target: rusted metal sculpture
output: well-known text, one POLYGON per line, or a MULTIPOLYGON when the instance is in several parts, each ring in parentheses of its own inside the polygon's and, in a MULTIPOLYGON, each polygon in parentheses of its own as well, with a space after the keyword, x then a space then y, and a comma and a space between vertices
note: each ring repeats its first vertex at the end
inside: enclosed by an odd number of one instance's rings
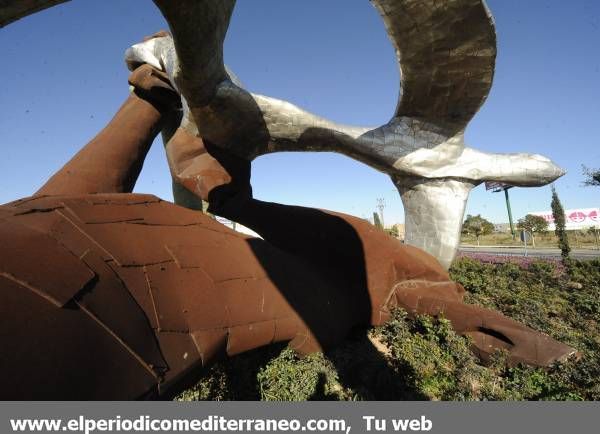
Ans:
POLYGON ((448 274, 433 256, 393 239, 361 219, 327 211, 262 202, 252 198, 249 160, 179 127, 168 142, 167 152, 175 178, 221 213, 257 231, 264 239, 250 238, 227 229, 205 215, 152 197, 131 192, 153 138, 168 125, 181 99, 163 72, 149 65, 137 65, 129 80, 134 90, 110 123, 33 196, 0 207, 0 370, 5 373, 0 399, 149 399, 170 397, 195 379, 202 368, 221 356, 235 354, 283 340, 301 353, 327 349, 341 342, 353 327, 383 324, 397 305, 414 314, 445 315, 459 333, 472 337, 474 349, 484 360, 497 348, 507 349, 511 362, 544 366, 573 354, 575 350, 493 311, 462 303, 464 288, 450 280, 448 274))
POLYGON ((172 396, 196 378, 203 367, 222 355, 232 355, 278 341, 288 341, 300 354, 327 349, 341 342, 353 327, 383 324, 397 305, 412 313, 447 316, 459 333, 473 337, 474 348, 484 359, 496 348, 508 349, 511 361, 543 365, 568 357, 575 351, 496 312, 462 303, 464 288, 449 280, 448 274, 433 257, 414 247, 406 246, 361 219, 332 212, 261 202, 250 198, 249 162, 179 130, 172 139, 179 151, 187 147, 203 151, 203 158, 193 160, 202 176, 201 193, 212 205, 222 203, 225 213, 232 202, 235 217, 260 233, 265 240, 247 237, 230 230, 205 215, 150 196, 130 193, 149 146, 178 97, 172 90, 166 98, 164 77, 146 64, 132 73, 131 82, 136 89, 105 129, 89 143, 35 195, 0 207, 0 370, 6 373, 0 399, 150 399, 172 396), (291 225, 297 228, 291 235, 287 228, 291 225))

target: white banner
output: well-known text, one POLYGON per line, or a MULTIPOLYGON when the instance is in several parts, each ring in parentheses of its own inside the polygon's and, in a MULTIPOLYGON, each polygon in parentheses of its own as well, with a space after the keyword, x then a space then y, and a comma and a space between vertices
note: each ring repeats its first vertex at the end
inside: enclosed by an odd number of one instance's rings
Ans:
MULTIPOLYGON (((571 209, 565 211, 565 225, 567 230, 576 230, 587 229, 591 227, 600 227, 600 208, 585 208, 583 209, 571 209)), ((541 216, 549 223, 549 230, 554 230, 555 228, 553 215, 551 211, 546 211, 542 212, 533 212, 529 214, 541 216)))

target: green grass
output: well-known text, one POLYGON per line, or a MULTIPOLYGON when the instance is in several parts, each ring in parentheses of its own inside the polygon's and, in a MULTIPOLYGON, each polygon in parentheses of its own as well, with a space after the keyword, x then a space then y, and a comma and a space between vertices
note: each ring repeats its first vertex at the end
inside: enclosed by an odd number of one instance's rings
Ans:
MULTIPOLYGON (((599 246, 595 236, 592 234, 580 231, 567 231, 569 242, 572 249, 597 249, 599 246)), ((481 246, 493 246, 497 245, 504 246, 522 246, 523 244, 518 236, 514 240, 510 233, 493 233, 488 235, 484 235, 480 237, 479 242, 481 246)), ((551 230, 543 234, 535 234, 535 243, 536 247, 551 248, 557 248, 558 243, 556 235, 551 230)), ((477 240, 475 236, 465 235, 461 235, 461 244, 468 245, 477 245, 477 240)), ((527 244, 531 247, 531 243, 527 244)))
POLYGON ((257 350, 228 359, 212 366, 197 385, 183 393, 178 399, 189 400, 503 400, 600 400, 600 266, 600 261, 574 262, 570 276, 543 260, 532 264, 525 269, 513 264, 485 264, 472 259, 460 258, 451 269, 453 279, 463 284, 468 291, 467 302, 499 310, 524 323, 578 349, 582 355, 581 360, 572 360, 544 369, 524 366, 508 367, 505 361, 506 355, 498 352, 489 365, 483 366, 471 353, 468 340, 455 334, 447 320, 422 317, 411 319, 401 310, 396 311, 392 320, 382 327, 357 332, 342 346, 327 354, 316 354, 303 358, 281 345, 257 350), (581 284, 581 289, 573 289, 575 283, 581 284))

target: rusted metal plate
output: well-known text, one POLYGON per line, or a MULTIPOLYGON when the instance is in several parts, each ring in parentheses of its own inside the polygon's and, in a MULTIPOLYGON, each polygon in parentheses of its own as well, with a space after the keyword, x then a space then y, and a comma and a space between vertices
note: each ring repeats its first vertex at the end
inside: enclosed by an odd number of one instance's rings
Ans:
POLYGON ((121 266, 141 266, 172 261, 172 257, 163 246, 162 242, 167 242, 169 235, 174 236, 179 234, 169 228, 159 227, 157 231, 154 227, 143 225, 135 225, 124 223, 115 223, 103 225, 81 225, 80 229, 85 232, 87 236, 101 246, 121 266))
POLYGON ((0 400, 130 400, 151 395, 157 386, 157 379, 103 327, 78 308, 61 309, 14 282, 0 276, 0 314, 1 318, 0 339, 2 350, 0 361, 0 371, 4 374, 0 391, 0 400))
POLYGON ((226 353, 228 334, 228 330, 225 328, 218 328, 220 329, 203 330, 192 333, 192 337, 195 343, 201 358, 203 365, 206 366, 217 359, 227 354, 226 353))
POLYGON ((189 284, 194 284, 183 276, 171 272, 170 268, 177 266, 166 264, 146 266, 146 273, 154 306, 158 324, 158 331, 163 331, 183 333, 189 333, 189 327, 187 319, 185 315, 185 307, 179 295, 180 290, 190 292, 189 284))
POLYGON ((82 222, 86 224, 113 223, 143 221, 143 217, 141 217, 138 207, 134 205, 122 204, 111 202, 100 204, 94 204, 79 200, 67 200, 64 201, 65 207, 77 217, 82 222))
MULTIPOLYGON (((278 315, 284 315, 286 310, 286 305, 285 301, 274 285, 267 279, 245 279, 233 279, 220 282, 217 285, 217 290, 221 293, 230 318, 230 326, 246 325, 255 322, 274 318, 278 315)), ((287 304, 287 310, 291 312, 291 308, 287 304)))
POLYGON ((179 209, 171 204, 166 202, 150 200, 130 203, 120 198, 109 198, 105 196, 105 199, 97 198, 94 202, 79 200, 64 199, 64 204, 75 216, 84 223, 91 224, 126 222, 137 224, 176 226, 201 225, 207 220, 200 217, 201 213, 183 208, 179 209))
POLYGON ((37 294, 47 299, 57 306, 63 306, 95 279, 95 273, 86 266, 83 262, 55 240, 47 235, 22 225, 4 220, 0 226, 0 274, 28 288, 37 294))
POLYGON ((58 241, 72 253, 77 257, 81 257, 84 253, 90 249, 97 249, 102 255, 104 259, 112 258, 109 254, 103 251, 101 247, 96 244, 77 228, 69 219, 64 216, 62 209, 58 209, 51 212, 33 212, 19 215, 17 219, 18 223, 44 233, 58 241))
POLYGON ((166 364, 161 354, 149 321, 145 313, 110 267, 94 252, 88 252, 82 259, 87 265, 95 271, 98 277, 94 285, 76 297, 76 302, 85 309, 119 340, 128 350, 133 352, 147 365, 148 369, 166 370, 166 364))
MULTIPOLYGON (((145 267, 146 275, 156 314, 159 329, 166 331, 188 332, 198 330, 226 327, 230 324, 229 302, 222 291, 217 288, 204 270, 198 269, 190 269, 182 270, 174 263, 149 266, 145 267)), ((236 299, 235 304, 240 302, 236 299)))
POLYGON ((162 394, 177 381, 184 380, 186 375, 189 376, 193 375, 192 370, 203 367, 200 355, 192 337, 186 333, 160 332, 157 335, 162 350, 165 355, 169 368, 163 380, 159 386, 162 394))
POLYGON ((237 279, 246 279, 259 278, 266 275, 244 239, 210 231, 206 231, 203 237, 208 243, 190 244, 189 240, 185 245, 174 242, 167 244, 167 248, 175 262, 182 268, 201 268, 207 271, 215 282, 237 279), (231 266, 229 258, 235 261, 235 267, 231 266))
POLYGON ((275 337, 275 323, 272 319, 268 321, 256 322, 252 322, 248 324, 236 326, 229 329, 229 336, 226 353, 231 356, 237 354, 262 346, 267 345, 273 342, 275 337))
POLYGON ((158 328, 153 302, 146 276, 143 267, 120 267, 113 262, 110 262, 106 265, 110 266, 114 273, 118 275, 123 284, 145 313, 148 320, 152 328, 154 329, 158 328))

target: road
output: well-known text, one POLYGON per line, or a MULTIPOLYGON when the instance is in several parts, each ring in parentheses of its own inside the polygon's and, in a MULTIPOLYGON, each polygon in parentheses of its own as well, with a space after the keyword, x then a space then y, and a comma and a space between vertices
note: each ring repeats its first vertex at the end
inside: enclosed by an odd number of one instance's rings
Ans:
MULTIPOLYGON (((480 253, 511 256, 525 256, 525 249, 521 247, 495 246, 483 246, 479 247, 475 246, 460 246, 458 251, 465 253, 480 253)), ((561 255, 560 250, 556 248, 537 248, 535 249, 527 248, 527 255, 533 257, 544 257, 559 258, 561 255)), ((571 257, 582 260, 590 260, 596 258, 600 258, 600 250, 584 249, 571 250, 571 257)))

